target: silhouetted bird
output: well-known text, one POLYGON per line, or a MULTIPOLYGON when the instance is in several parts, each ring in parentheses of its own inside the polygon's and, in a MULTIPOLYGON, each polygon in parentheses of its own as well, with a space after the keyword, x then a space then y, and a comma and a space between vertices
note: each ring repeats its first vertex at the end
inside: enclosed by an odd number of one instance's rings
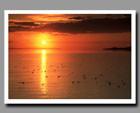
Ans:
POLYGON ((77 81, 78 85, 80 82, 81 81, 77 81))
POLYGON ((117 87, 120 88, 119 84, 117 87))
POLYGON ((94 79, 97 80, 96 76, 94 79))
POLYGON ((100 76, 103 76, 103 74, 100 74, 100 76))
POLYGON ((81 75, 83 76, 83 79, 87 79, 86 78, 85 74, 81 75))
POLYGON ((123 83, 123 85, 126 85, 126 83, 123 83))
POLYGON ((19 82, 20 84, 24 84, 24 82, 19 82))
POLYGON ((83 79, 88 79, 85 77, 83 77, 83 79))
POLYGON ((111 82, 107 83, 109 84, 110 87, 112 83, 111 82))

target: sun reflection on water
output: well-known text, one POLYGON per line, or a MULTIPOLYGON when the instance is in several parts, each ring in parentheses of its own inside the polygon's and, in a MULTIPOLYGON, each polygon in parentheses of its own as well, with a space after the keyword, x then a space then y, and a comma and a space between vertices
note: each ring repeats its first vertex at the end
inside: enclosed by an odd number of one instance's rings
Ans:
POLYGON ((47 64, 46 59, 46 50, 42 50, 42 51, 41 55, 42 53, 41 57, 41 80, 40 81, 41 85, 40 83, 42 92, 44 94, 48 93, 47 92, 47 81, 46 77, 47 75, 46 62, 47 64))

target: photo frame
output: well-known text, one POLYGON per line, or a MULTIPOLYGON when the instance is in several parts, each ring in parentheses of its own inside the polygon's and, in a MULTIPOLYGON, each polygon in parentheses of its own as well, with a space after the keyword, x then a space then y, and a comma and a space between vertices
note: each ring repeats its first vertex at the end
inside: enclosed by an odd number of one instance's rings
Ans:
MULTIPOLYGON (((4 15, 4 46, 4 58, 5 56, 4 65, 4 103, 7 104, 136 104, 136 11, 134 10, 5 10, 4 15), (23 27, 15 28, 20 25, 25 25, 25 23, 21 21, 18 21, 16 17, 13 17, 10 22, 12 23, 11 25, 14 29, 10 29, 9 26, 10 26, 9 22, 9 15, 13 15, 11 14, 26 14, 30 15, 39 14, 62 14, 64 15, 79 14, 77 17, 77 20, 72 17, 68 17, 72 22, 74 21, 79 22, 79 20, 83 17, 78 16, 83 14, 88 15, 108 15, 111 17, 108 18, 114 18, 110 16, 114 15, 120 15, 127 14, 131 15, 131 29, 130 33, 131 41, 131 51, 130 55, 131 59, 131 72, 130 70, 131 79, 130 84, 131 84, 130 88, 131 92, 131 98, 128 99, 126 98, 123 99, 123 97, 119 99, 119 96, 116 100, 116 98, 112 98, 110 99, 102 97, 102 98, 75 98, 70 97, 66 98, 62 97, 63 98, 52 98, 54 97, 39 99, 41 98, 9 98, 9 91, 14 90, 9 88, 9 81, 14 79, 9 79, 9 72, 10 74, 9 67, 10 67, 9 62, 10 64, 9 55, 10 54, 9 49, 10 45, 9 44, 9 34, 10 30, 14 30, 10 32, 15 32, 21 29, 21 32, 27 31, 21 28, 23 27), (15 25, 14 21, 17 21, 16 26, 16 27, 14 27, 12 25, 15 25)), ((20 88, 19 86, 18 88, 24 89, 23 85, 24 85, 24 87, 26 82, 22 81, 16 81, 16 84, 20 84, 20 88)), ((40 26, 39 27, 39 24, 33 26, 31 25, 29 27, 37 31, 40 26), (33 28, 37 26, 37 28, 33 28)), ((118 50, 120 49, 120 48, 108 48, 108 47, 104 49, 111 51, 118 50)), ((116 81, 114 82, 110 82, 108 83, 110 88, 110 85, 117 84, 116 81)), ((52 19, 55 18, 52 16, 53 17, 49 20, 42 20, 43 22, 45 21, 52 21, 50 20, 57 21, 52 19)), ((76 82, 72 80, 70 81, 71 85, 75 84, 76 82)), ((67 30, 68 29, 61 29, 60 32, 64 30, 66 34, 67 30)), ((78 82, 77 83, 78 84, 82 84, 82 80, 78 82)), ((42 44, 43 44, 47 43, 43 39, 42 44)), ((79 33, 84 32, 86 31, 79 30, 79 33)), ((101 80, 104 81, 100 84, 105 84, 106 81, 101 80)), ((86 78, 84 75, 82 75, 83 79, 86 78)), ((57 76, 57 80, 58 79, 62 76, 57 76)), ((69 32, 73 32, 70 28, 69 32)), ((93 19, 97 20, 98 16, 97 17, 93 19)), ((75 32, 75 30, 73 34, 77 34, 77 32, 76 33, 75 32)), ((20 17, 18 18, 23 19, 24 18, 20 17)), ((91 19, 91 16, 87 18, 91 19)), ((46 32, 44 30, 40 32, 46 32)), ((51 31, 52 29, 50 31, 50 28, 47 32, 51 31)), ((89 31, 90 34, 93 31, 89 31)), ((122 50, 127 48, 122 48, 121 49, 122 50)), ((40 85, 44 86, 44 83, 40 85)), ((30 72, 31 74, 35 72, 30 72)), ((98 17, 101 18, 105 18, 103 17, 98 17)), ((29 24, 34 24, 35 23, 31 23, 29 24)), ((15 49, 14 47, 16 46, 13 46, 14 50, 15 49)), ((58 20, 58 22, 62 19, 58 20)), ((51 22, 49 23, 51 26, 51 22)), ((65 23, 63 26, 65 27, 65 23)), ((124 32, 128 32, 127 30, 124 32)), ((93 32, 97 32, 99 31, 95 31, 93 32)), ((118 32, 122 32, 124 31, 120 31, 118 32)), ((126 82, 126 86, 127 88, 127 84, 126 82)), ((11 94, 15 94, 17 93, 13 93, 11 94)), ((55 17, 57 18, 59 18, 60 17, 55 17)), ((68 19, 67 18, 63 18, 66 19, 68 19)), ((44 25, 44 23, 41 24, 44 25)), ((99 27, 95 28, 98 29, 98 28, 99 27)), ((45 50, 44 53, 46 53, 45 50)), ((120 88, 120 86, 117 87, 120 88)), ((123 18, 125 17, 120 17, 123 18)))

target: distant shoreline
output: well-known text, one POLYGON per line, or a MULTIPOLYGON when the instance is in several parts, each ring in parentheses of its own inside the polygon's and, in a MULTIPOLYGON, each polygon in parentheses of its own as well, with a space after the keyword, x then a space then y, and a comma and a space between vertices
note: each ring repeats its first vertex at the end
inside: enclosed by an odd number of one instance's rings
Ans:
POLYGON ((102 50, 111 50, 115 51, 119 50, 126 51, 131 51, 131 47, 113 47, 111 48, 105 48, 102 50))

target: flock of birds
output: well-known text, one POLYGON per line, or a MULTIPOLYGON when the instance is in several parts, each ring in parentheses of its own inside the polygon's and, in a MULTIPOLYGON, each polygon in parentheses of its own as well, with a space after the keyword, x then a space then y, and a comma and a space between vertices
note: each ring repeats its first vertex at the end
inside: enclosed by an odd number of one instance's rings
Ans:
MULTIPOLYGON (((88 73, 86 77, 86 74, 83 74, 82 76, 83 80, 85 80, 90 79, 88 80, 93 80, 97 83, 96 84, 99 82, 102 83, 100 82, 104 83, 105 82, 107 86, 111 87, 112 86, 116 86, 117 88, 121 88, 121 87, 126 85, 126 82, 123 80, 120 81, 120 83, 114 83, 114 82, 110 80, 109 82, 109 80, 103 81, 102 81, 99 79, 105 75, 101 74, 100 75, 95 77, 95 76, 92 78, 88 78, 88 74, 89 75, 88 73)), ((80 81, 72 81, 72 84, 74 84, 78 83, 79 85, 80 81)))
MULTIPOLYGON (((126 82, 124 80, 120 80, 120 82, 118 83, 114 83, 113 81, 109 80, 104 80, 106 79, 103 80, 102 78, 106 76, 104 74, 100 74, 97 76, 89 76, 89 74, 81 74, 81 78, 78 80, 74 80, 70 82, 74 85, 75 84, 81 84, 85 82, 86 81, 92 80, 93 83, 93 79, 96 84, 100 82, 104 83, 104 85, 110 86, 108 87, 114 86, 118 88, 120 88, 126 85, 126 82), (102 81, 100 80, 102 79, 102 81)), ((42 70, 38 65, 37 69, 33 69, 31 72, 31 74, 33 74, 34 76, 34 74, 37 70, 43 72, 41 73, 45 73, 47 72, 45 68, 42 70)), ((53 68, 54 70, 52 71, 56 72, 58 71, 56 70, 62 68, 66 67, 63 65, 65 64, 61 64, 61 65, 59 68, 57 65, 57 69, 55 69, 53 68)), ((64 77, 63 76, 59 75, 55 76, 59 79, 64 77)), ((17 83, 22 84, 23 84, 23 85, 27 82, 23 81, 21 81, 17 83)), ((23 67, 23 70, 26 70, 26 67, 23 67)), ((46 73, 46 80, 48 77, 48 76, 46 73)), ((46 84, 42 83, 42 87, 43 86, 46 84)), ((50 65, 50 67, 54 67, 52 66, 54 65, 50 65)), ((73 74, 74 74, 74 72, 70 73, 73 74)))

